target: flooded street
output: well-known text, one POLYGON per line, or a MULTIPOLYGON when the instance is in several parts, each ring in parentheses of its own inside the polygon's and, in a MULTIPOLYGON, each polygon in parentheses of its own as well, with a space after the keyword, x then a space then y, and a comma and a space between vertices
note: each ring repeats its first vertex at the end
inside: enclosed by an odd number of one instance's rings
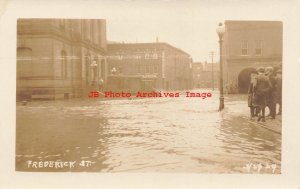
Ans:
POLYGON ((229 95, 225 97, 225 108, 222 112, 218 112, 219 97, 218 92, 214 92, 212 98, 188 98, 184 96, 177 98, 158 98, 113 100, 89 99, 73 99, 62 101, 43 101, 29 102, 25 107, 17 103, 16 170, 21 171, 71 171, 106 172, 163 172, 206 173, 248 173, 247 166, 251 165, 254 169, 249 173, 255 173, 258 168, 253 165, 263 164, 260 173, 272 173, 269 164, 274 166, 274 173, 280 173, 281 161, 281 135, 265 129, 254 123, 249 121, 249 110, 247 106, 247 95, 229 95), (77 166, 60 168, 50 167, 32 167, 27 161, 75 161, 77 166))

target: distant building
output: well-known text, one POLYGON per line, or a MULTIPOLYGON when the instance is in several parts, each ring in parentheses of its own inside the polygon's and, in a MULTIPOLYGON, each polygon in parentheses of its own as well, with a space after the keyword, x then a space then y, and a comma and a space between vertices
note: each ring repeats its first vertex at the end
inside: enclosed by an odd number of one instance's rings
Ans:
POLYGON ((223 45, 224 75, 224 88, 229 92, 238 92, 243 93, 247 92, 250 80, 250 73, 259 67, 270 66, 280 66, 282 63, 282 22, 276 21, 225 21, 225 33, 223 37, 224 42, 223 45), (233 89, 235 91, 230 91, 229 89, 233 89))
POLYGON ((203 88, 209 88, 218 90, 219 78, 219 63, 209 63, 206 62, 202 63, 202 65, 203 68, 202 71, 200 75, 200 87, 203 88))
POLYGON ((190 55, 183 51, 166 43, 161 43, 157 42, 155 43, 123 43, 115 44, 117 43, 108 44, 108 63, 110 72, 109 75, 109 84, 107 85, 108 89, 115 90, 147 91, 156 89, 171 90, 181 90, 190 88, 191 84, 191 60, 190 55))
POLYGON ((92 88, 96 88, 100 81, 105 83, 107 78, 107 68, 105 55, 106 51, 106 24, 105 20, 97 19, 82 20, 72 19, 19 19, 17 23, 17 99, 31 99, 48 98, 52 99, 76 97, 83 96, 92 88))
POLYGON ((201 75, 203 70, 203 66, 202 63, 198 62, 193 62, 192 67, 192 88, 195 89, 202 87, 201 79, 201 75))

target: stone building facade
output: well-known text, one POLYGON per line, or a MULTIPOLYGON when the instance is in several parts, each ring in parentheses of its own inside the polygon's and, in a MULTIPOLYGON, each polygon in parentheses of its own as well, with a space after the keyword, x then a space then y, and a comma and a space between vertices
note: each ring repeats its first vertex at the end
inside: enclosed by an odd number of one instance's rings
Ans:
POLYGON ((116 90, 125 89, 136 91, 141 90, 182 90, 191 88, 191 59, 189 54, 166 43, 155 42, 157 43, 120 43, 108 44, 108 62, 110 73, 110 87, 116 90))
POLYGON ((106 48, 106 24, 105 20, 97 19, 88 19, 84 20, 76 19, 19 19, 17 23, 17 99, 55 99, 77 97, 84 96, 92 88, 97 88, 99 82, 105 83, 107 78, 106 48))
POLYGON ((250 73, 259 67, 274 66, 281 66, 282 62, 282 42, 283 28, 282 22, 278 21, 230 21, 225 21, 225 33, 223 37, 223 45, 224 75, 224 83, 225 89, 236 89, 236 91, 226 91, 229 92, 238 92, 243 93, 247 92, 248 87, 250 80, 250 73))

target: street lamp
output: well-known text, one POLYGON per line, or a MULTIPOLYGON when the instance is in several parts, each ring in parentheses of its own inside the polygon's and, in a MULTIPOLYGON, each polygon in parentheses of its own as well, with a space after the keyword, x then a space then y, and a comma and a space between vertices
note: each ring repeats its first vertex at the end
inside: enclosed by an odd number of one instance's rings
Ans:
POLYGON ((220 84, 219 82, 220 90, 220 96, 219 100, 220 99, 219 110, 220 112, 223 108, 224 110, 224 102, 223 81, 223 70, 222 53, 222 47, 223 39, 222 39, 225 32, 225 28, 224 28, 222 23, 219 23, 218 28, 217 27, 216 31, 219 37, 220 54, 220 84))

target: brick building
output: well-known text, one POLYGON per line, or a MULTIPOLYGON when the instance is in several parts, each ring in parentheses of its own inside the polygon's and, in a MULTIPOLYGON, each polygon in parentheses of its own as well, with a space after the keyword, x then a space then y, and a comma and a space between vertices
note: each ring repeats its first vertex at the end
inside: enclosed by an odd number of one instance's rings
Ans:
POLYGON ((282 22, 278 21, 225 21, 225 33, 223 37, 223 45, 224 75, 224 85, 228 92, 238 92, 243 93, 247 92, 248 87, 250 80, 250 73, 258 67, 273 66, 280 66, 282 63, 282 22), (228 91, 228 89, 236 89, 236 91, 228 91))
POLYGON ((190 55, 185 52, 166 43, 161 43, 157 42, 155 43, 118 43, 108 44, 108 63, 110 71, 108 89, 117 90, 121 89, 134 91, 143 90, 161 90, 159 89, 168 90, 181 90, 191 88, 191 60, 190 55))
POLYGON ((106 82, 107 76, 107 69, 105 53, 106 53, 106 25, 105 20, 98 20, 91 19, 87 20, 67 19, 19 19, 17 23, 17 99, 28 99, 48 98, 53 99, 75 97, 83 96, 89 91, 91 87, 96 87, 100 81, 106 82))

